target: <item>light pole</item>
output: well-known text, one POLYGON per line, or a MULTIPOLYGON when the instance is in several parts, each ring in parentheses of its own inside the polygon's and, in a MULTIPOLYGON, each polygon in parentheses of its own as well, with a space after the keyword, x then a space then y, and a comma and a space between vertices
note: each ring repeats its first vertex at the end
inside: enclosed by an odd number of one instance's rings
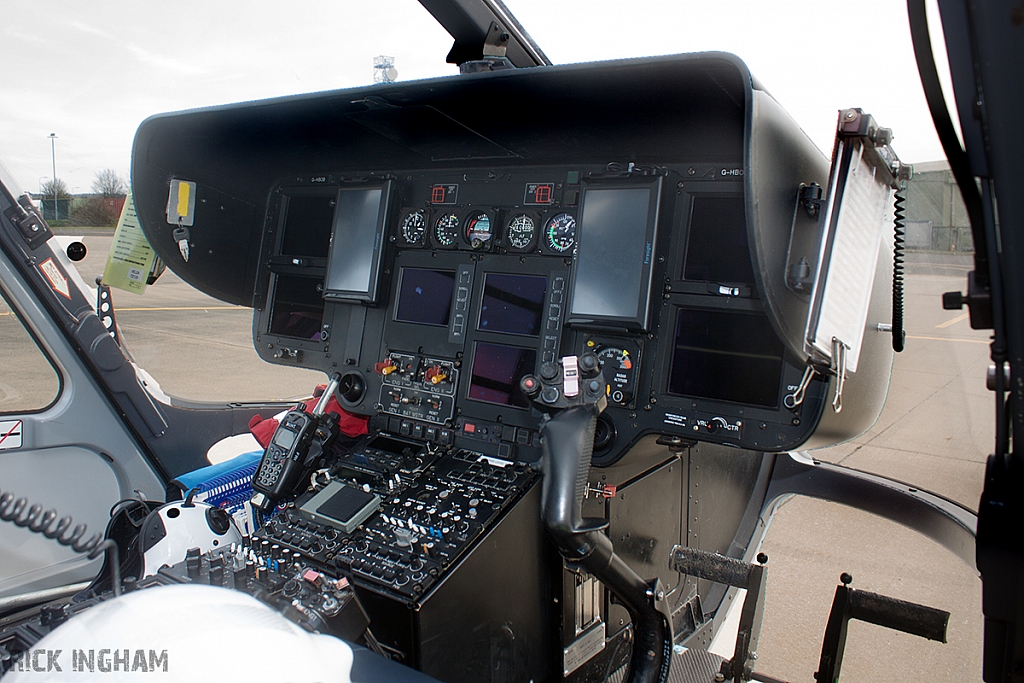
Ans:
POLYGON ((55 165, 55 140, 57 137, 55 133, 52 133, 48 136, 51 140, 51 152, 52 158, 53 178, 54 210, 54 219, 56 222, 59 218, 57 187, 57 179, 55 165))

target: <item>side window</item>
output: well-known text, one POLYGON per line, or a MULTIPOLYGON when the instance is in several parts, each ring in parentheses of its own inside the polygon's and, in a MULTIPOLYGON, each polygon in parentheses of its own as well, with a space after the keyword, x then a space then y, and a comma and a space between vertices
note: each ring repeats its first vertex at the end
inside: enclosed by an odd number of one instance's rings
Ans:
POLYGON ((0 291, 0 347, 3 351, 2 369, 0 373, 0 414, 38 411, 51 405, 60 393, 60 376, 29 333, 16 312, 9 304, 5 294, 0 291))

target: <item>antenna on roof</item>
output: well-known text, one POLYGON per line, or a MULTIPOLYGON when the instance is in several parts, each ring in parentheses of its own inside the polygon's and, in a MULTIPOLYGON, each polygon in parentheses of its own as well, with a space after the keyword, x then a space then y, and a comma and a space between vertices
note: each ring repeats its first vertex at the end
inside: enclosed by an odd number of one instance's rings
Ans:
POLYGON ((374 83, 391 83, 397 80, 398 74, 397 70, 394 65, 395 57, 381 55, 373 58, 374 76, 374 83))

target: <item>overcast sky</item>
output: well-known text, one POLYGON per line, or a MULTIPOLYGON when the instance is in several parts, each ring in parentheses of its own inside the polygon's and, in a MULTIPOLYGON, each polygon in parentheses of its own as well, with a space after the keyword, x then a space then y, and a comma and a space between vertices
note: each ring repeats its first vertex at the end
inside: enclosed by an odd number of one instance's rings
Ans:
MULTIPOLYGON (((265 0, 176 0, 172 2, 37 0, 4 0, 0 37, 0 61, 5 77, 0 86, 0 158, 25 189, 33 192, 52 175, 50 133, 56 133, 56 172, 73 192, 88 192, 98 171, 109 167, 127 178, 133 134, 141 121, 154 113, 254 99, 364 85, 373 81, 372 57, 394 55, 400 81, 456 74, 456 68, 443 62, 452 41, 416 0, 354 0, 272 2, 265 0)), ((554 64, 709 50, 735 52, 823 150, 829 152, 839 108, 860 106, 895 133, 894 147, 904 161, 913 163, 940 159, 942 154, 927 113, 912 54, 905 4, 896 0, 862 0, 855 4, 826 0, 803 2, 756 0, 506 0, 554 64)))

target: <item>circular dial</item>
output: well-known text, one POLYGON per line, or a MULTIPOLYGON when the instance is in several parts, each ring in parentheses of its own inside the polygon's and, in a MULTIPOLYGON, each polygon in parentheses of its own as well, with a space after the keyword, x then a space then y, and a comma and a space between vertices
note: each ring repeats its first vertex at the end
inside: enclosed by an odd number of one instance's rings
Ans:
POLYGON ((545 229, 545 240, 548 247, 553 250, 560 253, 566 252, 570 250, 574 244, 576 224, 575 218, 571 215, 567 213, 559 213, 548 220, 545 229))
POLYGON ((421 244, 425 235, 427 225, 425 212, 422 208, 409 213, 402 219, 401 226, 401 233, 406 244, 413 245, 421 244))
POLYGON ((435 223, 434 232, 434 238, 440 246, 447 247, 453 246, 458 238, 460 221, 457 215, 453 213, 445 213, 438 217, 435 223))
POLYGON ((633 392, 634 368, 634 357, 625 349, 609 346, 599 347, 596 354, 601 365, 604 376, 609 386, 609 399, 615 404, 626 405, 631 401, 633 392))
POLYGON ((493 236, 493 231, 491 218, 485 211, 472 212, 467 219, 465 233, 467 241, 473 249, 481 249, 487 247, 493 236))
POLYGON ((507 232, 507 237, 508 245, 512 248, 522 250, 528 248, 534 239, 536 231, 536 226, 533 218, 526 214, 517 214, 511 218, 508 225, 507 232))

